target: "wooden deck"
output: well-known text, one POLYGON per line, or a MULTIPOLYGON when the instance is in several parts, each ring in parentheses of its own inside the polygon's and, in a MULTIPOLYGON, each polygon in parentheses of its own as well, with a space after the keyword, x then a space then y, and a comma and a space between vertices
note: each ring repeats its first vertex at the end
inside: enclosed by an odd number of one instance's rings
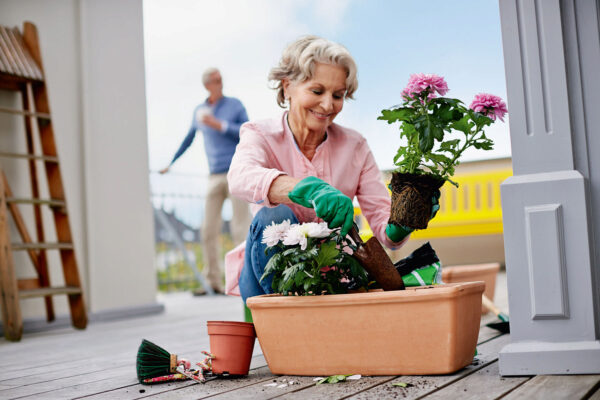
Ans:
POLYGON ((390 398, 465 399, 532 399, 600 399, 600 375, 515 377, 503 378, 498 375, 498 352, 509 340, 509 335, 502 335, 484 325, 494 317, 487 316, 482 319, 478 348, 478 355, 471 365, 451 375, 437 376, 407 376, 363 377, 359 380, 316 386, 313 377, 274 376, 270 373, 257 343, 249 377, 233 379, 216 379, 202 385, 188 381, 147 386, 136 383, 135 356, 141 339, 145 338, 160 345, 172 353, 194 360, 201 360, 201 351, 209 349, 206 320, 240 320, 243 314, 239 298, 221 296, 213 297, 193 297, 187 293, 165 296, 166 313, 155 316, 91 324, 85 331, 76 331, 71 328, 24 335, 22 342, 11 343, 0 338, 0 399, 68 399, 75 398, 98 399, 198 399, 207 397, 218 399, 386 399, 390 398), (408 384, 406 388, 392 385, 400 382, 408 384))

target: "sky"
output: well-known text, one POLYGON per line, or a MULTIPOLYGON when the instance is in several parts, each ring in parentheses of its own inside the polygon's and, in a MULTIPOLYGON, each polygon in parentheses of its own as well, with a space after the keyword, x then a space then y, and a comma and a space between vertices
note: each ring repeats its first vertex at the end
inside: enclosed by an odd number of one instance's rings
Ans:
MULTIPOLYGON (((446 97, 458 98, 468 105, 476 94, 482 92, 491 93, 506 99, 506 91, 498 5, 497 0, 221 0, 144 0, 144 25, 150 170, 155 171, 168 165, 189 129, 194 107, 208 96, 201 82, 202 71, 210 67, 218 67, 223 77, 225 95, 239 98, 245 106, 250 119, 276 118, 283 112, 276 102, 276 92, 270 88, 267 78, 270 69, 277 64, 284 48, 302 35, 314 34, 342 44, 349 50, 357 63, 359 84, 354 100, 348 100, 335 122, 359 131, 367 140, 380 169, 393 169, 393 157, 401 144, 398 126, 376 120, 381 110, 401 102, 400 94, 412 73, 434 73, 445 77, 450 90, 446 97)), ((207 175, 207 165, 200 131, 191 147, 172 167, 173 175, 207 175)), ((508 123, 497 122, 485 132, 496 142, 494 151, 466 151, 463 161, 511 156, 508 123)), ((169 190, 166 177, 152 177, 153 190, 169 190)))

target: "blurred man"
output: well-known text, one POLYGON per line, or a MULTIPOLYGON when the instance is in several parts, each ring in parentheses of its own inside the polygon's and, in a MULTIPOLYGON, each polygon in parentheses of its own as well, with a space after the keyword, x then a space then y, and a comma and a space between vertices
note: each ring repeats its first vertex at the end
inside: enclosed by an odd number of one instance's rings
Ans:
POLYGON ((222 276, 219 259, 219 249, 218 242, 222 224, 221 217, 221 211, 225 200, 228 196, 232 202, 233 216, 230 227, 235 246, 244 241, 248 230, 250 219, 247 203, 230 195, 228 188, 227 175, 234 152, 239 140, 240 126, 248 120, 247 113, 242 103, 236 98, 223 96, 222 76, 217 68, 209 68, 203 73, 202 80, 209 96, 206 100, 195 108, 191 126, 184 140, 169 165, 160 171, 161 175, 168 172, 170 167, 189 147, 193 141, 197 130, 203 131, 204 145, 209 167, 209 176, 202 234, 204 261, 208 271, 207 277, 213 289, 218 293, 223 293, 222 276))

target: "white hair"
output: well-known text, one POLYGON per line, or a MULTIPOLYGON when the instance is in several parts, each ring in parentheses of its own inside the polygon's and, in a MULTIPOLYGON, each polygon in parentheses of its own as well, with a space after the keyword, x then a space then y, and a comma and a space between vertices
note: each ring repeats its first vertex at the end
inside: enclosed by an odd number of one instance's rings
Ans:
POLYGON ((205 70, 202 75, 202 81, 205 86, 210 80, 210 76, 216 72, 218 72, 220 71, 216 68, 212 67, 205 70))
POLYGON ((268 79, 274 82, 272 88, 277 90, 277 102, 280 107, 285 107, 286 100, 283 87, 283 80, 286 79, 293 82, 304 82, 312 77, 314 69, 315 62, 330 64, 343 67, 347 72, 345 98, 352 98, 358 86, 356 63, 346 48, 339 44, 317 36, 308 35, 300 38, 286 47, 283 53, 278 66, 271 68, 268 79))

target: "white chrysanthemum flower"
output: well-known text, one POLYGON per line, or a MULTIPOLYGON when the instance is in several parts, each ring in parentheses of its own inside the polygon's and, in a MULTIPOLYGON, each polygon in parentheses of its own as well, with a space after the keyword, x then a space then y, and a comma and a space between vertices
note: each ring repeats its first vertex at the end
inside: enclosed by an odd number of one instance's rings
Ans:
POLYGON ((333 230, 332 230, 327 227, 327 223, 323 222, 319 223, 312 222, 303 224, 306 233, 308 237, 319 238, 323 238, 329 236, 333 230))
POLYGON ((284 220, 282 223, 278 224, 273 223, 265 228, 263 232, 262 243, 270 247, 277 245, 281 241, 285 238, 286 234, 289 229, 291 225, 290 220, 284 220))
POLYGON ((301 250, 306 250, 307 244, 307 234, 303 225, 294 224, 290 226, 283 240, 283 245, 295 245, 300 244, 301 250))

